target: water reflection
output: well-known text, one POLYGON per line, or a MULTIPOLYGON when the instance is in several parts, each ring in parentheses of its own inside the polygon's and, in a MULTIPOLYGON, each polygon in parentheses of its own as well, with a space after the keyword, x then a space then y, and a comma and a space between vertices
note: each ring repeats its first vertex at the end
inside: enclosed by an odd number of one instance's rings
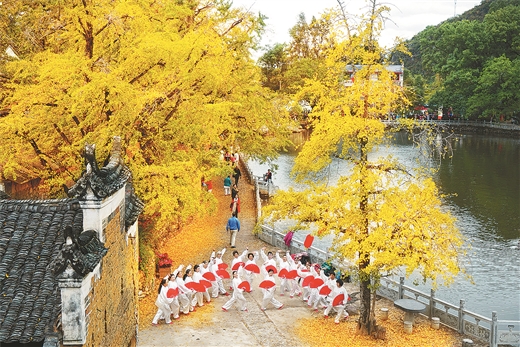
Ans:
MULTIPOLYGON (((474 278, 474 286, 461 276, 457 280, 450 288, 440 287, 437 291, 437 296, 454 304, 458 304, 460 299, 465 299, 468 310, 490 317, 492 311, 497 311, 499 319, 520 320, 520 249, 518 249, 520 218, 520 140, 475 135, 461 137, 454 145, 454 157, 443 161, 435 178, 439 187, 443 193, 451 194, 446 199, 447 208, 458 220, 457 225, 472 247, 467 255, 462 261, 468 273, 474 278)), ((390 153, 408 166, 417 166, 418 150, 411 145, 405 136, 399 136, 390 147, 381 148, 371 157, 390 153)), ((289 177, 297 151, 291 151, 281 155, 274 163, 279 166, 273 176, 273 182, 282 189, 291 187, 299 188, 289 177)), ((336 159, 328 172, 331 183, 348 169, 347 163, 336 159)), ((263 174, 271 165, 251 162, 250 166, 255 174, 263 174)), ((315 245, 325 250, 330 244, 330 240, 317 240, 315 245)), ((290 228, 290 222, 286 221, 276 225, 282 230, 290 228)), ((429 292, 430 285, 418 285, 421 290, 429 292)), ((303 239, 306 233, 294 236, 299 239, 303 239)), ((298 135, 304 140, 304 135, 298 135)))

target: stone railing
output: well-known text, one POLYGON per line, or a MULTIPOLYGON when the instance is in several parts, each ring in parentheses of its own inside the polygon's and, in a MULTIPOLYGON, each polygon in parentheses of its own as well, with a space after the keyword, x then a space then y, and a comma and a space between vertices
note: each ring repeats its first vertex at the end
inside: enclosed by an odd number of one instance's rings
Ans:
POLYGON ((400 299, 407 298, 414 299, 421 302, 426 305, 425 315, 431 319, 437 316, 444 325, 457 331, 462 334, 473 337, 480 340, 488 341, 491 347, 496 347, 500 345, 515 346, 520 346, 520 321, 514 321, 498 320, 497 313, 493 310, 491 318, 480 315, 465 309, 465 300, 461 299, 458 306, 439 299, 435 297, 435 292, 432 288, 429 295, 414 288, 404 284, 404 277, 400 277, 399 282, 389 278, 382 278, 381 285, 377 292, 379 295, 393 301, 400 299))
MULTIPOLYGON (((520 321, 514 321, 498 320, 497 313, 493 310, 491 319, 465 309, 465 300, 461 299, 458 306, 437 298, 433 289, 427 294, 404 284, 404 276, 398 281, 388 278, 381 278, 381 286, 377 289, 377 294, 392 301, 405 298, 415 299, 426 305, 425 315, 429 318, 438 317, 442 324, 463 334, 484 341, 488 341, 490 347, 507 346, 520 346, 520 321)), ((291 253, 307 252, 313 262, 322 263, 329 261, 332 255, 328 250, 323 250, 313 246, 306 248, 301 241, 293 238, 289 249, 291 253)), ((285 234, 267 225, 261 225, 262 232, 256 235, 262 240, 279 249, 288 249, 283 240, 285 234)), ((254 179, 250 182, 255 184, 258 217, 260 217, 262 203, 260 198, 258 185, 254 179)), ((342 265, 332 261, 336 268, 345 270, 342 265)), ((250 177, 255 177, 244 162, 250 177)))

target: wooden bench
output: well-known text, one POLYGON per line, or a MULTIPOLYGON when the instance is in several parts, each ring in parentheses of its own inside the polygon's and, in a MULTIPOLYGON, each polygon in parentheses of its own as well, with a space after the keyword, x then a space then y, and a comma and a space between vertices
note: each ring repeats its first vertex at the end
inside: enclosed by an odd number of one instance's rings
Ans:
POLYGON ((407 322, 407 321, 412 323, 412 325, 414 321, 414 317, 415 313, 420 313, 424 311, 426 307, 426 305, 416 300, 410 299, 400 299, 395 301, 394 302, 394 306, 404 311, 405 313, 404 321, 407 322))

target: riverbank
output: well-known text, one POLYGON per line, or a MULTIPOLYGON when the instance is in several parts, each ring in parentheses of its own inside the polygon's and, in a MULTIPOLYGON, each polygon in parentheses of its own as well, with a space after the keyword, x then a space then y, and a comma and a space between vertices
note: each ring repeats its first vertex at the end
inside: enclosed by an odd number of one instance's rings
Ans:
MULTIPOLYGON (((334 346, 340 345, 359 346, 415 346, 456 347, 461 346, 462 336, 451 330, 444 327, 439 330, 431 329, 426 318, 418 317, 412 335, 404 334, 401 311, 394 308, 392 303, 383 299, 378 300, 377 309, 384 306, 390 309, 390 320, 380 323, 387 328, 387 339, 383 341, 355 335, 356 321, 357 316, 352 315, 350 321, 335 325, 333 319, 323 319, 321 311, 317 313, 308 309, 306 304, 301 300, 284 296, 275 297, 284 304, 283 310, 276 310, 271 306, 265 311, 260 311, 262 295, 261 291, 257 286, 261 278, 256 278, 252 294, 246 293, 248 312, 240 312, 233 307, 229 312, 222 312, 221 307, 229 298, 222 295, 189 315, 182 315, 170 325, 161 324, 155 328, 150 325, 151 319, 155 313, 155 306, 141 314, 138 341, 138 347, 195 346, 334 346)), ((254 187, 243 179, 239 184, 241 207, 239 218, 241 222, 241 231, 237 237, 237 249, 240 253, 247 247, 251 250, 258 250, 265 246, 269 250, 276 251, 273 247, 259 240, 252 232, 256 219, 254 187)), ((213 217, 194 222, 190 227, 197 228, 207 226, 206 232, 217 236, 221 247, 227 247, 230 238, 225 230, 225 223, 229 215, 229 196, 224 196, 221 180, 214 180, 213 194, 219 201, 217 213, 213 217)), ((229 247, 224 256, 224 261, 230 265, 232 253, 229 247)), ((355 284, 348 284, 347 290, 352 293, 360 290, 355 284)), ((194 254, 195 259, 201 260, 208 257, 211 249, 205 254, 194 254)), ((152 293, 146 300, 154 302, 156 297, 152 293)), ((488 344, 475 345, 477 347, 484 347, 488 344)), ((230 288, 227 280, 225 288, 230 288)), ((350 311, 356 311, 353 306, 350 311)))

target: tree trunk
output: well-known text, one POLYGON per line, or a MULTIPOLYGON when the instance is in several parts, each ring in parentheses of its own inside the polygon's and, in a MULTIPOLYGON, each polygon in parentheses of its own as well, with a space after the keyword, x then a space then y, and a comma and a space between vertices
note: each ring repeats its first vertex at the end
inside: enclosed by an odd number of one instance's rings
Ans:
MULTIPOLYGON (((371 313, 371 291, 370 287, 371 283, 370 275, 364 274, 364 270, 370 263, 370 253, 359 254, 361 261, 359 267, 359 271, 361 276, 360 291, 360 300, 361 304, 360 311, 360 316, 358 322, 358 331, 364 334, 369 335, 375 331, 376 325, 375 317, 371 313)), ((364 175, 362 173, 360 183, 360 194, 361 198, 360 205, 360 210, 364 217, 362 231, 368 238, 369 232, 369 223, 367 213, 367 209, 369 194, 363 179, 364 175)), ((366 146, 368 142, 367 138, 360 139, 360 164, 362 172, 367 170, 368 159, 368 155, 366 146)), ((365 100, 365 116, 368 112, 368 107, 365 100)))

